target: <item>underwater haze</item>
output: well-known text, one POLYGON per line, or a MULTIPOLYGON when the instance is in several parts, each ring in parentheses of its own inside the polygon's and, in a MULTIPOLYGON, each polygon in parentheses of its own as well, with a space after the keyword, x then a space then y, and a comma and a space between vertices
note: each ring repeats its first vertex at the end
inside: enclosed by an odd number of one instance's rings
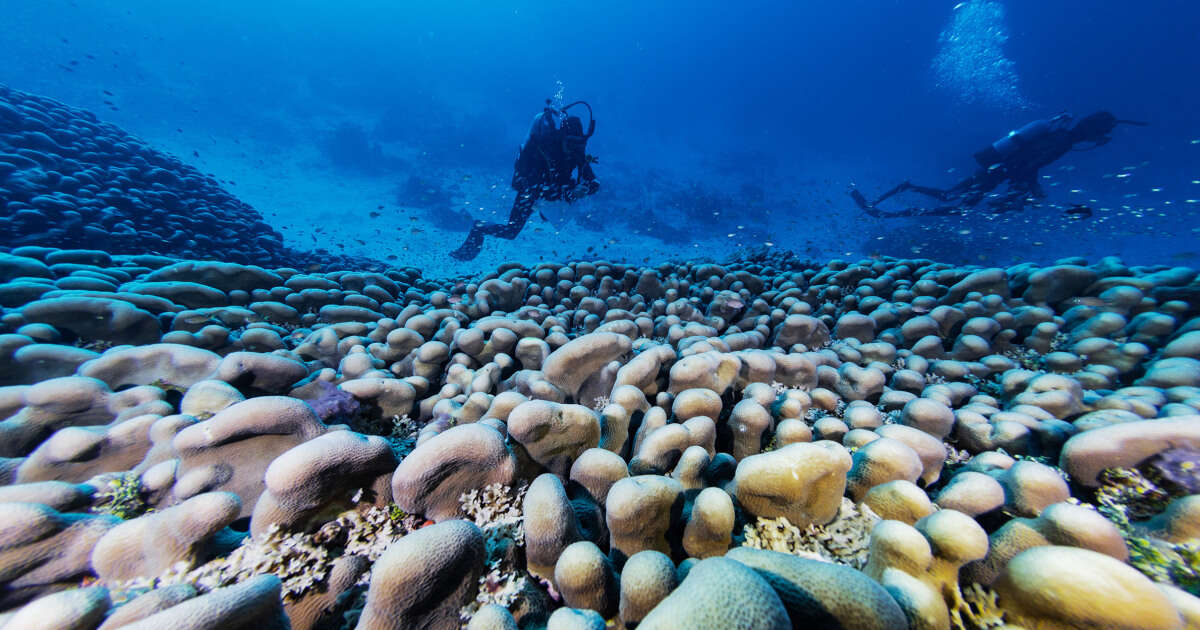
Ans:
POLYGON ((962 2, 729 3, 353 2, 48 2, 5 2, 0 82, 81 107, 216 177, 229 191, 264 214, 290 244, 413 264, 431 273, 469 271, 507 260, 528 262, 591 255, 636 262, 704 256, 716 259, 767 243, 815 259, 870 255, 920 256, 985 265, 1119 254, 1129 262, 1192 261, 1200 183, 1200 89, 1192 79, 1200 69, 1200 9, 1183 0, 1146 3, 1008 0, 962 2), (1111 143, 1090 152, 1071 152, 1041 172, 1047 196, 1037 207, 1005 215, 875 219, 858 210, 845 192, 852 183, 872 197, 905 180, 946 188, 975 168, 971 154, 1029 121, 1068 111, 1080 117, 1100 109, 1149 125, 1117 127, 1111 143), (589 101, 599 124, 589 145, 601 191, 575 204, 543 202, 516 241, 489 240, 474 264, 446 258, 475 220, 502 221, 512 202, 512 159, 546 98, 589 101), (1079 203, 1093 210, 1086 219, 1062 211, 1079 203))
POLYGON ((545 0, 0 0, 0 630, 411 630, 1043 629, 1172 630, 1200 627, 1200 2, 1196 0, 867 0, 817 1, 545 0))

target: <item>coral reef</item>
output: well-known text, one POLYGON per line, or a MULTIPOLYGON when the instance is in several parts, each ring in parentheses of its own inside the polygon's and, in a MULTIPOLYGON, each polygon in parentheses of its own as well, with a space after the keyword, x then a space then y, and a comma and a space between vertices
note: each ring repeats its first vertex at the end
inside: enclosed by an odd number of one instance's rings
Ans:
MULTIPOLYGON (((1169 540, 1162 533, 1141 525, 1140 521, 1148 521, 1166 512, 1172 499, 1172 494, 1149 479, 1138 469, 1107 469, 1101 476, 1102 485, 1095 495, 1099 511, 1117 525, 1129 549, 1129 564, 1156 582, 1177 586, 1194 595, 1200 595, 1200 539, 1169 540)), ((1151 474, 1162 474, 1164 467, 1157 457, 1146 464, 1151 474)))
POLYGON ((146 503, 143 495, 140 477, 131 473, 116 475, 106 475, 107 478, 97 491, 94 497, 94 502, 90 509, 93 513, 102 514, 110 514, 124 520, 135 518, 142 515, 150 509, 146 503))
POLYGON ((608 261, 506 265, 476 280, 423 280, 405 270, 319 272, 221 262, 141 259, 79 250, 21 247, 0 255, 0 475, 0 606, 20 620, 52 609, 81 627, 105 616, 135 624, 190 614, 218 620, 228 606, 246 606, 248 618, 300 628, 624 626, 706 628, 819 624, 866 628, 1127 627, 1181 627, 1200 601, 1200 495, 1193 494, 1200 437, 1200 308, 1173 296, 1198 284, 1195 269, 1127 266, 1113 259, 978 270, 912 258, 807 264, 780 252, 720 264, 691 261, 645 268, 608 261), (1127 593, 1109 603, 1093 593, 1109 580, 1127 593), (1135 600, 1149 611, 1144 621, 1127 613, 1135 600))
MULTIPOLYGON (((153 149, 116 126, 98 120, 93 113, 0 84, 0 197, 7 211, 0 218, 0 245, 8 247, 35 246, 100 248, 108 253, 131 254, 152 265, 160 254, 186 258, 217 258, 231 262, 281 265, 299 258, 299 252, 284 246, 281 234, 270 226, 258 212, 223 189, 217 181, 176 158, 153 149)), ((351 127, 330 135, 330 147, 336 158, 358 164, 372 155, 351 127)), ((375 268, 380 264, 369 260, 306 252, 302 257, 324 268, 375 268)), ((79 282, 76 290, 105 290, 102 278, 90 283, 79 282)), ((96 251, 90 258, 55 262, 93 264, 107 259, 96 251)))
POLYGON ((754 524, 744 526, 744 540, 741 544, 747 547, 789 553, 808 558, 841 564, 860 569, 866 564, 869 545, 870 532, 880 519, 866 504, 857 505, 847 498, 843 498, 838 515, 832 522, 824 525, 810 524, 803 529, 792 524, 784 517, 770 519, 759 517, 754 524))

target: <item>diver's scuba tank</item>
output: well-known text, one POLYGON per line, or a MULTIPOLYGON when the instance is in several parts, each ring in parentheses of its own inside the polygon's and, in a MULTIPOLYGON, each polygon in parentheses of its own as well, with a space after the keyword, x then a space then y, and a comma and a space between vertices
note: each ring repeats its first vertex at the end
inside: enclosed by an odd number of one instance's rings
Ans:
POLYGON ((1068 122, 1071 117, 1067 114, 1063 113, 1049 120, 1042 119, 1033 121, 1016 130, 1010 132, 987 147, 975 153, 974 158, 981 167, 988 168, 1004 162, 1018 150, 1068 122))
POLYGON ((1003 162, 1020 148, 1025 145, 1031 140, 1044 134, 1050 127, 1049 122, 1045 120, 1037 120, 1029 123, 1017 130, 1011 131, 1005 136, 997 140, 982 150, 975 153, 974 158, 980 166, 987 168, 1003 162))

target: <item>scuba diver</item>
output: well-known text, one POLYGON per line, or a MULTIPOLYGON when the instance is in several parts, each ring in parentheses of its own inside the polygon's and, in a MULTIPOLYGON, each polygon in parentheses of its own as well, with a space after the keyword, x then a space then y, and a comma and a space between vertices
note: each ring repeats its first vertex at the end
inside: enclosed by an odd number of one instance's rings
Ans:
POLYGON ((510 240, 515 239, 531 216, 536 200, 563 200, 570 204, 582 197, 593 194, 600 188, 591 165, 598 159, 586 153, 586 143, 595 132, 595 122, 590 105, 583 101, 572 103, 560 109, 552 108, 548 98, 543 111, 535 117, 528 137, 521 147, 514 165, 514 173, 511 184, 516 194, 507 222, 500 224, 475 221, 464 243, 449 255, 465 262, 475 258, 482 247, 484 236, 494 236, 510 240), (566 114, 568 109, 582 104, 588 111, 589 123, 585 133, 580 117, 566 114))
POLYGON ((1118 119, 1108 111, 1099 111, 1074 123, 1071 114, 1062 113, 1048 120, 1033 121, 1003 137, 973 155, 979 167, 973 174, 947 189, 921 186, 905 181, 871 202, 852 184, 849 193, 859 207, 873 217, 940 216, 964 214, 990 196, 988 208, 993 213, 1023 209, 1028 201, 1044 199, 1046 195, 1039 182, 1039 170, 1053 163, 1072 150, 1090 150, 1111 142, 1111 132, 1121 123, 1143 126, 1147 123, 1118 119), (904 191, 913 191, 945 204, 929 207, 912 207, 891 211, 882 211, 877 206, 885 200, 904 191), (989 195, 1005 181, 1008 187, 1003 194, 989 195), (1075 149, 1076 144, 1091 143, 1089 147, 1075 149))

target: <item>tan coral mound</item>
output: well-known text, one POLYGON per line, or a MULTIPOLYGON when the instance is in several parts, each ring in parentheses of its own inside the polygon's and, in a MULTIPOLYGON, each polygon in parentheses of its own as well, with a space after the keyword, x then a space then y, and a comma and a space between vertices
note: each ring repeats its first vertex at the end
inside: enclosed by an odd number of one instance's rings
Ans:
POLYGON ((776 255, 721 264, 690 262, 643 267, 608 261, 505 265, 483 278, 439 282, 410 269, 329 272, 21 248, 0 257, 0 302, 0 515, 0 614, 16 620, 51 614, 65 626, 369 628, 815 627, 896 628, 1175 628, 1200 617, 1199 508, 1200 341, 1196 270, 1124 266, 1118 259, 977 270, 912 258, 831 262, 819 268, 776 255))

